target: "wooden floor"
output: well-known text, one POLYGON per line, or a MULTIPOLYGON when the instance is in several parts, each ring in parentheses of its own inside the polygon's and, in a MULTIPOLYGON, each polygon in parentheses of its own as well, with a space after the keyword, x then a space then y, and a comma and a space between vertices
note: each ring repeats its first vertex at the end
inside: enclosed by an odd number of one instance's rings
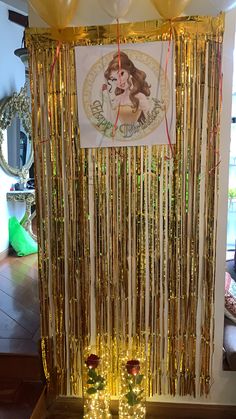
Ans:
MULTIPOLYGON (((33 419, 32 413, 36 405, 42 391, 42 384, 35 382, 28 383, 24 383, 20 385, 16 395, 16 399, 15 403, 0 403, 0 419, 33 419)), ((43 417, 39 415, 38 419, 43 419, 43 417)))
POLYGON ((24 257, 17 257, 14 255, 9 255, 0 262, 0 419, 30 419, 33 411, 44 386, 44 382, 39 348, 40 330, 39 300, 38 291, 38 265, 37 254, 24 257))
POLYGON ((36 354, 38 351, 38 345, 40 334, 39 323, 40 325, 38 288, 38 279, 37 254, 22 257, 18 257, 11 255, 0 262, 0 353, 17 354, 36 354))

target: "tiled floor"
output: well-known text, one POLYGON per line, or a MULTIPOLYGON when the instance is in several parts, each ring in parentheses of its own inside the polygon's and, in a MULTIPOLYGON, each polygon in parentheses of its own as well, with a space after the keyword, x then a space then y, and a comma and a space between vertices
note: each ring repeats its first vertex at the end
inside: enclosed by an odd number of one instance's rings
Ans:
POLYGON ((37 254, 21 257, 9 256, 0 262, 0 353, 33 354, 38 352, 38 343, 40 335, 39 328, 39 310, 38 285, 37 254))

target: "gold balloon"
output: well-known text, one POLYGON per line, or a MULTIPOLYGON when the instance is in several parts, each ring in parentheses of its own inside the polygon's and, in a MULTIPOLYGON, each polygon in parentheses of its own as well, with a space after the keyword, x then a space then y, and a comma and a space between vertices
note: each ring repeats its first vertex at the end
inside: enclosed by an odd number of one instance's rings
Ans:
POLYGON ((163 18, 170 19, 179 16, 184 10, 191 0, 152 0, 153 3, 158 12, 163 18))
POLYGON ((29 0, 29 3, 38 15, 47 23, 52 27, 57 28, 63 28, 67 26, 71 21, 75 15, 78 4, 78 0, 29 0))

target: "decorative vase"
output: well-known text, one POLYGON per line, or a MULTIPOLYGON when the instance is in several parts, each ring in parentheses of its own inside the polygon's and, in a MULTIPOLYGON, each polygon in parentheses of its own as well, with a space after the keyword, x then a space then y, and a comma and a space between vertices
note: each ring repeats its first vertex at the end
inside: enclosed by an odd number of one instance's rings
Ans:
POLYGON ((146 414, 146 410, 145 403, 146 399, 145 394, 145 379, 142 373, 139 360, 131 360, 122 366, 121 383, 121 388, 119 404, 119 418, 127 418, 140 419, 145 418, 146 414))
POLYGON ((106 419, 111 418, 109 411, 109 396, 106 390, 107 377, 102 364, 102 360, 98 356, 94 354, 90 354, 85 361, 84 382, 84 418, 89 419, 106 419))

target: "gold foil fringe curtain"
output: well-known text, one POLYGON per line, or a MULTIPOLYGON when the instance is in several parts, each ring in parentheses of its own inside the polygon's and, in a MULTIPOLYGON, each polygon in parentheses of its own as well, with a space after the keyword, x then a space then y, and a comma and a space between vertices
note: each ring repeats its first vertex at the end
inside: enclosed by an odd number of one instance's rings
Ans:
POLYGON ((116 29, 113 25, 87 28, 68 28, 62 31, 30 29, 27 36, 31 59, 31 81, 37 203, 42 331, 42 347, 44 367, 48 383, 57 394, 81 396, 84 357, 91 351, 102 357, 108 379, 108 388, 112 396, 119 394, 121 366, 126 359, 139 358, 146 373, 147 395, 167 393, 185 395, 208 394, 210 389, 214 331, 214 293, 217 193, 217 170, 219 159, 219 129, 221 64, 221 54, 223 30, 223 15, 216 18, 181 18, 171 23, 151 22, 121 25, 121 43, 167 40, 172 32, 175 41, 177 136, 173 159, 165 159, 170 150, 165 146, 89 149, 81 149, 78 125, 74 45, 116 43, 116 29), (51 66, 55 58, 58 39, 62 42, 52 78, 51 66))

